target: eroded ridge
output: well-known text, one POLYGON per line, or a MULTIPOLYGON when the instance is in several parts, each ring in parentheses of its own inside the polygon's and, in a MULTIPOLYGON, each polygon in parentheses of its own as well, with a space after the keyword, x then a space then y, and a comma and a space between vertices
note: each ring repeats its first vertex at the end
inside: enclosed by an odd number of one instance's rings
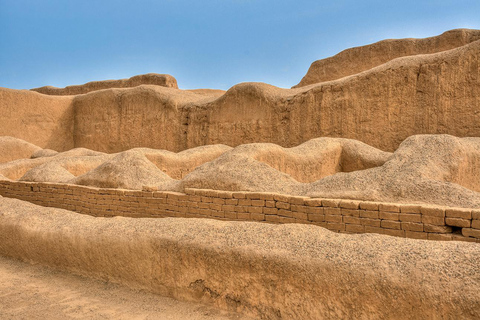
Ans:
POLYGON ((174 88, 178 88, 176 79, 172 75, 162 74, 150 73, 148 74, 139 75, 126 79, 115 80, 95 81, 89 82, 82 85, 74 85, 63 88, 59 88, 51 86, 46 86, 32 89, 30 90, 49 95, 76 95, 83 94, 99 90, 102 90, 114 88, 124 88, 135 87, 141 85, 154 85, 174 88))

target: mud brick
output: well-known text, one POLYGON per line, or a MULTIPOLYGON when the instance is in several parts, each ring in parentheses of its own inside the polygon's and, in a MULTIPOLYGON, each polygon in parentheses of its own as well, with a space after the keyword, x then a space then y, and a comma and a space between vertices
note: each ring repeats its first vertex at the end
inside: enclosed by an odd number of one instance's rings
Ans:
POLYGON ((260 221, 264 221, 265 219, 265 214, 261 213, 251 213, 251 215, 250 215, 252 220, 260 221))
POLYGON ((401 222, 397 221, 385 220, 381 220, 381 227, 383 228, 392 229, 396 229, 400 230, 401 228, 401 222))
POLYGON ((356 210, 348 209, 341 208, 341 215, 346 216, 359 217, 360 215, 360 210, 356 210))
POLYGON ((328 222, 334 222, 338 223, 342 222, 343 218, 341 215, 331 215, 325 214, 325 221, 328 222))
POLYGON ((446 225, 451 226, 466 228, 470 228, 471 226, 471 220, 464 219, 458 218, 452 218, 447 217, 445 220, 446 225))
POLYGON ((426 206, 422 206, 420 209, 422 215, 440 217, 445 217, 445 209, 440 207, 426 206))
POLYGON ((233 220, 237 219, 237 213, 233 212, 226 211, 225 214, 225 218, 231 219, 235 219, 233 220))
POLYGON ((379 206, 379 211, 396 212, 400 212, 400 207, 398 204, 388 203, 380 203, 379 206))
POLYGON ((368 233, 372 233, 383 234, 385 229, 378 227, 365 225, 365 232, 368 233))
POLYGON ((405 233, 405 237, 407 238, 418 239, 427 240, 428 236, 428 233, 423 232, 419 232, 406 230, 405 233))
POLYGON ((305 200, 310 199, 307 197, 291 197, 289 201, 291 205, 299 205, 303 206, 305 204, 305 200))
POLYGON ((213 198, 213 201, 212 202, 216 204, 225 204, 225 199, 221 198, 213 198))
POLYGON ((346 224, 351 224, 360 225, 361 223, 361 219, 359 217, 349 216, 345 216, 344 215, 343 220, 346 224))
POLYGON ((235 206, 235 212, 245 213, 248 212, 247 209, 249 207, 245 206, 235 206))
POLYGON ((276 204, 277 203, 273 200, 266 200, 265 202, 265 206, 267 207, 274 208, 276 204))
POLYGON ((445 225, 445 219, 444 217, 430 216, 426 215, 422 215, 422 221, 424 224, 437 225, 445 225))
POLYGON ((238 201, 238 205, 243 206, 251 206, 251 201, 253 200, 249 199, 239 199, 238 201))
POLYGON ((358 233, 364 233, 365 231, 365 226, 356 224, 345 224, 345 230, 349 232, 358 233))
POLYGON ((237 214, 237 218, 243 220, 250 220, 250 213, 244 212, 238 212, 237 214))
POLYGON ((380 227, 381 225, 381 220, 379 219, 361 218, 361 220, 360 222, 362 225, 376 227, 380 227))
POLYGON ((344 231, 345 229, 345 225, 344 223, 328 222, 327 221, 326 227, 327 229, 337 231, 344 231))
POLYGON ((379 209, 379 203, 375 202, 365 201, 366 202, 361 202, 360 201, 359 208, 365 210, 369 210, 378 211, 379 209))
POLYGON ((263 213, 267 214, 274 215, 278 214, 278 209, 276 208, 265 207, 264 209, 263 207, 263 213))
POLYGON ((227 211, 234 212, 235 208, 233 205, 222 205, 222 209, 223 211, 227 211))
POLYGON ((305 201, 305 205, 313 207, 321 207, 322 205, 322 200, 318 198, 312 198, 310 199, 306 199, 305 201))
POLYGON ((261 193, 257 193, 258 196, 260 200, 273 201, 274 201, 274 194, 272 193, 263 192, 261 193))
POLYGON ((238 205, 238 201, 240 200, 237 199, 225 199, 225 204, 228 205, 238 205))
POLYGON ((290 209, 290 203, 286 202, 277 201, 276 206, 277 208, 282 209, 286 209, 284 210, 290 209))
POLYGON ((400 213, 399 216, 399 220, 403 222, 422 222, 422 215, 420 214, 401 213, 400 213))
POLYGON ((384 230, 383 234, 392 236, 401 237, 405 237, 405 230, 397 229, 384 229, 384 230))
POLYGON ((400 220, 399 217, 400 214, 399 213, 395 213, 391 212, 380 211, 379 214, 379 218, 382 219, 387 220, 398 221, 400 220))
POLYGON ((293 212, 292 217, 298 220, 304 221, 308 221, 308 214, 303 212, 293 212))
POLYGON ((280 194, 274 194, 274 200, 276 201, 285 202, 289 203, 290 197, 291 196, 280 194))
POLYGON ((291 206, 291 210, 296 212, 300 212, 305 213, 307 212, 307 208, 306 206, 298 205, 293 205, 293 203, 291 206))
POLYGON ((468 228, 463 228, 462 231, 462 235, 466 237, 469 237, 480 238, 480 230, 476 229, 468 228))
POLYGON ((379 217, 379 211, 363 210, 359 211, 360 217, 365 218, 378 219, 379 217))
POLYGON ((277 212, 277 214, 280 216, 292 217, 293 215, 291 214, 293 214, 290 210, 280 209, 277 212))
POLYGON ((205 203, 213 203, 213 198, 210 197, 202 196, 201 201, 205 203))
POLYGON ((289 217, 279 217, 279 221, 277 221, 284 224, 289 223, 296 223, 296 219, 289 217))
POLYGON ((480 229, 480 220, 472 220, 472 225, 471 227, 475 229, 480 229))
POLYGON ((450 233, 452 232, 452 228, 449 226, 440 226, 436 225, 424 224, 424 230, 425 232, 434 233, 450 233))
POLYGON ((449 241, 453 240, 453 238, 452 234, 440 233, 428 233, 427 239, 429 240, 444 241, 449 241))
POLYGON ((472 219, 472 214, 471 210, 462 208, 446 208, 445 211, 445 216, 449 218, 458 218, 465 219, 469 220, 472 219))
POLYGON ((322 214, 308 213, 308 220, 310 221, 317 222, 321 222, 325 221, 325 217, 324 214, 322 214))
POLYGON ((310 214, 324 214, 324 208, 322 207, 307 207, 307 213, 310 214))
POLYGON ((323 199, 322 202, 322 206, 327 207, 332 207, 334 208, 339 206, 339 204, 340 200, 336 199, 323 199))
POLYGON ((340 208, 351 209, 358 209, 359 207, 360 201, 350 200, 342 200, 339 202, 339 206, 340 208))
POLYGON ((401 222, 401 229, 409 231, 422 232, 423 232, 424 228, 424 226, 422 223, 408 222, 401 222))
POLYGON ((215 194, 215 198, 216 197, 224 199, 232 199, 233 197, 233 192, 229 191, 219 191, 217 190, 215 194))
POLYGON ((456 234, 452 234, 452 240, 455 241, 461 241, 472 242, 476 242, 477 240, 476 238, 468 237, 462 236, 464 235, 456 234))
POLYGON ((402 204, 400 206, 400 212, 403 213, 421 213, 421 209, 420 205, 402 204))
POLYGON ((279 223, 281 218, 277 215, 265 215, 265 221, 271 222, 274 223, 279 223))
POLYGON ((324 209, 324 214, 327 215, 341 215, 341 210, 340 208, 326 207, 324 209))
POLYGON ((246 194, 242 192, 233 192, 232 197, 236 199, 244 199, 246 198, 246 194))
POLYGON ((480 220, 480 210, 476 209, 475 209, 471 211, 472 215, 472 219, 476 220, 480 220))
POLYGON ((256 207, 250 206, 252 207, 247 207, 247 211, 250 213, 254 213, 261 214, 263 213, 263 207, 256 207))
POLYGON ((210 209, 217 211, 221 211, 222 209, 222 205, 220 204, 211 203, 209 206, 210 209))
POLYGON ((265 200, 251 200, 251 204, 252 206, 263 207, 265 206, 265 200))

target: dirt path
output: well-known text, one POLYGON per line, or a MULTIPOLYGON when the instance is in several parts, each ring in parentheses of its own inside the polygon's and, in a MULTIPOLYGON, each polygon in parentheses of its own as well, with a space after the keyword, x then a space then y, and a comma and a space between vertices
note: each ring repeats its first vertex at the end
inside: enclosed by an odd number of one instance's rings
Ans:
POLYGON ((0 257, 0 319, 4 320, 11 319, 141 319, 199 319, 219 320, 250 319, 240 315, 217 310, 211 307, 199 304, 182 302, 141 291, 137 291, 115 284, 98 281, 58 271, 38 265, 31 265, 18 261, 0 257))

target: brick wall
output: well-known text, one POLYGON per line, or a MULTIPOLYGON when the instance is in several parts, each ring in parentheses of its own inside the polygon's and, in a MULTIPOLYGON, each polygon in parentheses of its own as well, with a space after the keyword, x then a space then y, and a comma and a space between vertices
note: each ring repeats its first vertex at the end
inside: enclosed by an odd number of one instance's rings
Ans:
POLYGON ((299 223, 319 225, 333 231, 347 233, 376 233, 418 239, 470 241, 480 243, 480 209, 453 208, 433 206, 385 203, 335 199, 320 199, 268 193, 246 192, 236 192, 196 189, 187 189, 185 193, 154 191, 138 191, 115 189, 104 189, 81 186, 61 184, 0 181, 0 195, 31 202, 43 206, 61 208, 89 215, 108 217, 114 216, 137 217, 178 217, 211 218, 225 220, 260 221, 274 223, 299 223))

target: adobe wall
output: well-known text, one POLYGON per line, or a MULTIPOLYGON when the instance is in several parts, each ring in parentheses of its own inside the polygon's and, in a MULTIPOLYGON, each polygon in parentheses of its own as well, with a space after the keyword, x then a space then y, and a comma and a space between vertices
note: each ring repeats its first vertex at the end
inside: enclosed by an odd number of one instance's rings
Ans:
POLYGON ((75 100, 75 146, 109 153, 122 151, 139 146, 170 150, 176 152, 201 145, 224 144, 231 146, 255 142, 270 142, 285 147, 292 147, 316 137, 338 137, 355 139, 385 151, 394 151, 406 137, 417 134, 449 134, 460 137, 480 137, 480 81, 480 40, 463 47, 435 54, 400 58, 368 71, 353 76, 298 89, 289 90, 258 83, 245 83, 234 86, 221 97, 195 101, 192 96, 178 90, 165 88, 157 89, 142 87, 130 89, 100 91, 79 96, 75 100))
POLYGON ((187 189, 186 194, 173 192, 147 191, 134 191, 115 189, 104 189, 62 184, 0 181, 0 195, 31 202, 42 206, 61 208, 93 216, 155 217, 214 218, 212 219, 251 221, 278 223, 298 223, 319 225, 332 231, 350 233, 375 233, 416 239, 445 240, 480 242, 480 210, 429 206, 332 199, 318 199, 267 193, 234 192, 194 189, 187 189))
POLYGON ((0 136, 10 136, 22 139, 39 147, 51 149, 58 151, 66 151, 74 148, 74 125, 73 96, 58 97, 45 95, 30 91, 24 90, 16 90, 4 88, 0 88, 0 136))

